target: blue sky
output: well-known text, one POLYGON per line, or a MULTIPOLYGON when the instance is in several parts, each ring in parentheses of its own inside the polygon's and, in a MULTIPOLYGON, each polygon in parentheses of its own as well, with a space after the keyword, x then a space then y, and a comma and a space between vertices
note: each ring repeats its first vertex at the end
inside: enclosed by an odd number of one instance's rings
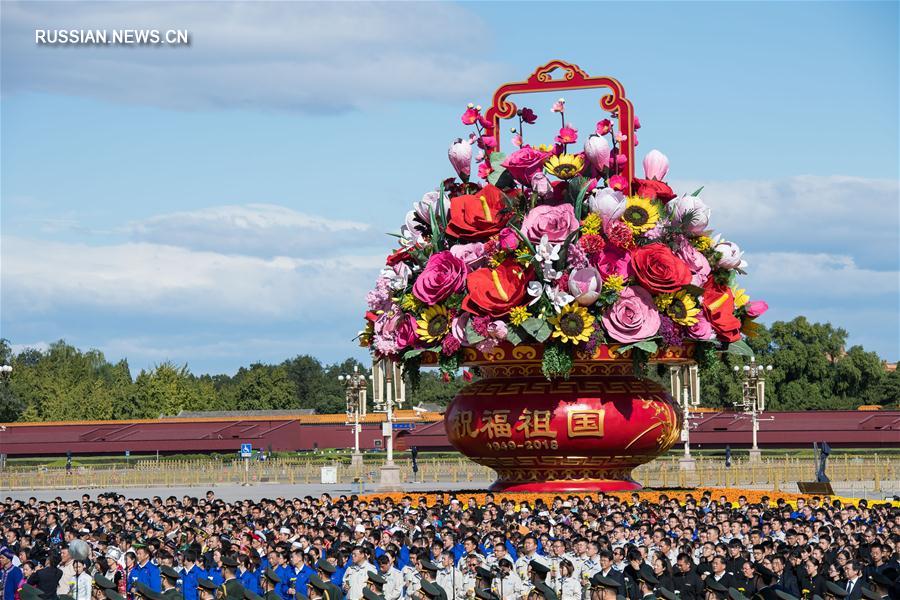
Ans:
MULTIPOLYGON (((270 3, 4 2, 2 14, 2 221, 0 330, 15 346, 39 346, 60 338, 142 368, 168 360, 187 364, 196 372, 233 372, 241 365, 309 353, 328 361, 366 354, 352 344, 366 294, 392 241, 382 233, 397 230, 410 204, 451 172, 445 156, 449 140, 466 133, 458 118, 467 100, 486 104, 499 83, 522 79, 551 58, 570 60, 594 75, 609 74, 621 80, 641 119, 639 156, 656 147, 670 157, 670 181, 684 193, 706 184, 704 199, 713 209, 712 226, 745 249, 750 266, 745 282, 751 297, 769 301, 768 322, 801 314, 847 328, 851 341, 897 361, 900 335, 900 194, 898 185, 898 3, 412 3, 356 4, 270 3), (51 47, 34 45, 34 28, 188 28, 193 40, 189 47, 51 47)), ((588 109, 596 98, 569 94, 576 126, 586 132, 601 115, 588 109)), ((550 97, 532 103, 548 127, 550 97)))

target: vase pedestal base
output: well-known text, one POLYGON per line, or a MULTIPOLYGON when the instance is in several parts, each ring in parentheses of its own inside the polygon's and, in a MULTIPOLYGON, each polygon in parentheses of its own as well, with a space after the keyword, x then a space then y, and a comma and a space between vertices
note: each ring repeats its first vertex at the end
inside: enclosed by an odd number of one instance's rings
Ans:
POLYGON ((490 486, 489 491, 494 492, 521 493, 572 493, 638 491, 642 489, 642 484, 632 480, 598 479, 594 480, 562 480, 538 482, 517 482, 497 481, 490 486))

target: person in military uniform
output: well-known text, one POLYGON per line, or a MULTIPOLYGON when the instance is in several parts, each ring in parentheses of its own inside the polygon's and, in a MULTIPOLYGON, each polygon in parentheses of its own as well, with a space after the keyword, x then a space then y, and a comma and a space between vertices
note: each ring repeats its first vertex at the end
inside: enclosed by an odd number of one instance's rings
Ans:
POLYGON ((708 576, 704 581, 705 596, 707 600, 726 600, 728 593, 728 588, 720 582, 716 580, 713 576, 708 576))
POLYGON ((317 575, 311 575, 307 584, 307 597, 311 600, 333 600, 330 594, 327 583, 317 575))
POLYGON ((376 592, 370 588, 367 587, 363 589, 362 596, 363 600, 385 600, 384 596, 376 592))
MULTIPOLYGON (((869 577, 870 592, 870 596, 866 596, 872 600, 872 596, 876 596, 875 600, 888 600, 890 588, 894 584, 889 576, 882 572, 876 572, 869 577)), ((866 591, 865 587, 863 593, 865 596, 866 591)))
POLYGON ((480 588, 475 590, 475 597, 479 600, 500 600, 500 598, 492 591, 488 588, 480 588))
POLYGON ((162 597, 166 600, 183 600, 183 595, 177 588, 178 582, 180 578, 180 574, 175 569, 170 566, 164 565, 160 569, 162 577, 162 597))
MULTIPOLYGON (((434 582, 434 581, 422 578, 417 600, 446 600, 445 593, 442 588, 434 582)), ((421 561, 424 562, 431 562, 429 561, 421 561)))
POLYGON ((211 579, 204 577, 199 577, 197 580, 197 584, 198 600, 212 600, 214 599, 217 586, 211 579))
MULTIPOLYGON (((552 588, 542 581, 534 583, 534 587, 528 592, 527 600, 558 600, 558 597, 556 593, 552 588)), ((546 569, 549 574, 549 567, 543 565, 546 569)))
POLYGON ((844 600, 848 594, 847 590, 843 587, 831 581, 826 581, 825 588, 825 593, 824 600, 844 600))
POLYGON ((590 579, 590 600, 616 600, 618 594, 621 587, 621 582, 617 579, 611 577, 603 576, 601 572, 596 572, 590 579))
POLYGON ((343 600, 343 593, 340 587, 334 584, 331 579, 336 571, 335 565, 323 558, 318 561, 315 565, 318 577, 326 584, 326 588, 329 600, 343 600))
POLYGON ((493 578, 493 573, 488 569, 482 566, 477 566, 475 569, 475 586, 476 594, 477 596, 477 591, 486 589, 490 590, 493 578))
POLYGON ((729 600, 751 600, 737 588, 732 587, 728 589, 728 596, 729 600))
POLYGON ((224 582, 219 587, 217 594, 218 600, 243 600, 244 594, 244 589, 237 578, 237 570, 238 564, 236 559, 232 556, 224 556, 222 559, 222 566, 224 582))
POLYGON ((93 577, 93 583, 94 583, 91 596, 93 600, 106 600, 105 590, 110 589, 116 590, 116 583, 99 573, 96 573, 93 577))
MULTIPOLYGON (((118 593, 118 591, 114 589, 104 589, 104 596, 105 600, 126 600, 125 597, 118 593)), ((23 600, 28 600, 24 598, 23 598, 23 600)))
POLYGON ((634 576, 636 580, 636 584, 639 595, 642 600, 655 600, 654 588, 658 585, 658 581, 652 569, 646 564, 641 564, 639 569, 635 569, 634 576))
POLYGON ((251 590, 244 587, 244 600, 263 600, 263 597, 251 590))
POLYGON ((444 590, 437 582, 438 566, 429 560, 421 560, 420 565, 422 577, 419 591, 422 596, 426 598, 432 598, 431 593, 437 590, 437 600, 449 600, 444 590), (434 587, 429 587, 428 591, 425 590, 425 583, 433 584, 434 587))
MULTIPOLYGON (((132 586, 132 593, 134 596, 135 600, 145 599, 146 600, 162 600, 162 595, 143 582, 139 581, 132 586)), ((62 596, 58 597, 62 599, 62 596)))
POLYGON ((656 589, 656 593, 661 600, 678 600, 678 594, 664 587, 661 586, 656 589))
POLYGON ((368 578, 367 587, 379 595, 384 596, 384 588, 387 581, 381 574, 371 571, 367 573, 368 578))
POLYGON ((280 595, 275 591, 277 586, 281 583, 281 579, 274 570, 268 567, 263 571, 263 575, 260 579, 260 584, 263 591, 263 600, 281 600, 280 595))

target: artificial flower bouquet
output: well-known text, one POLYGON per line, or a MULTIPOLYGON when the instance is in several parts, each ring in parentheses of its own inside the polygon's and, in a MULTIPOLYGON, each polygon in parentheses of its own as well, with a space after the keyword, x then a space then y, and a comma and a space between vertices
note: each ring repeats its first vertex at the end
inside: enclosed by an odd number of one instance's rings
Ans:
POLYGON ((449 145, 449 160, 457 174, 426 194, 410 209, 398 236, 400 246, 387 257, 386 264, 367 298, 366 326, 359 340, 377 356, 401 362, 408 371, 417 369, 423 351, 437 354, 444 373, 454 372, 461 363, 462 349, 469 345, 486 354, 499 344, 542 344, 545 374, 549 377, 567 376, 576 349, 591 352, 601 343, 645 361, 661 348, 693 341, 703 353, 719 350, 750 352, 741 334, 753 334, 754 322, 767 308, 765 301, 752 302, 735 281, 746 265, 738 245, 709 231, 710 210, 700 196, 702 189, 679 197, 665 181, 670 162, 661 152, 652 149, 643 159, 644 178, 628 182, 625 173, 624 135, 615 126, 616 112, 597 123, 592 133, 583 137, 565 117, 565 101, 561 98, 550 109, 559 116, 561 127, 551 145, 526 142, 526 127, 537 120, 537 113, 526 107, 515 112, 519 126, 512 128, 512 144, 518 148, 507 155, 500 152, 490 124, 478 106, 468 105, 461 120, 475 131, 449 145), (472 179, 473 147, 477 166, 477 182, 472 179))

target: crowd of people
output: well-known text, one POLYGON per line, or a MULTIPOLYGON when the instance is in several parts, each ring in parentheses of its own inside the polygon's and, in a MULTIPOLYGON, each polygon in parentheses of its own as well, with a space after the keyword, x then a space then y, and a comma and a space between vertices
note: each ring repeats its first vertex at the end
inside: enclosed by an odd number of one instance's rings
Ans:
POLYGON ((0 600, 469 600, 678 600, 900 600, 900 508, 861 501, 856 506, 817 497, 792 503, 765 497, 752 504, 743 496, 734 504, 701 492, 679 501, 660 494, 656 501, 600 495, 560 496, 549 501, 519 502, 488 494, 481 503, 464 495, 367 499, 351 496, 223 502, 211 490, 204 497, 132 498, 113 493, 68 502, 6 499, 0 506, 0 600))

